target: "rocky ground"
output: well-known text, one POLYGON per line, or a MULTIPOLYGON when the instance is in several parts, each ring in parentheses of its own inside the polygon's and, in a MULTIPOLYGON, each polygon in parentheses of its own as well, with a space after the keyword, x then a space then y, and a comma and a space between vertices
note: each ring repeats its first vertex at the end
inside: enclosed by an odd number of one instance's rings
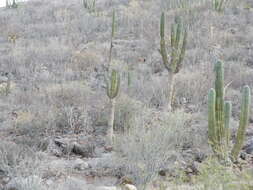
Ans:
POLYGON ((132 184, 141 189, 150 190, 175 189, 188 189, 201 186, 200 181, 213 188, 221 184, 230 184, 248 181, 240 178, 245 172, 252 174, 253 134, 253 119, 252 114, 245 145, 241 154, 241 162, 228 172, 211 161, 212 153, 207 141, 207 93, 213 85, 213 65, 218 58, 225 62, 225 83, 229 84, 226 93, 226 100, 231 100, 233 105, 231 127, 231 142, 234 141, 239 118, 241 87, 246 84, 253 88, 253 5, 251 1, 230 0, 222 13, 215 12, 209 0, 189 1, 185 5, 176 0, 97 0, 95 10, 83 6, 82 1, 32 0, 24 3, 20 3, 17 9, 0 8, 0 138, 0 189, 9 190, 103 190, 126 189, 132 184), (168 74, 162 62, 159 52, 159 21, 162 10, 167 14, 166 32, 169 40, 170 25, 175 15, 183 16, 188 28, 188 41, 182 69, 176 76, 176 90, 174 103, 175 111, 169 114, 166 109, 167 99, 168 74), (112 10, 116 10, 116 36, 113 43, 112 67, 120 71, 121 77, 120 93, 116 101, 115 124, 115 143, 113 147, 107 146, 106 142, 107 125, 109 109, 109 100, 105 92, 110 42, 112 10), (10 80, 9 92, 5 93, 9 78, 10 80))

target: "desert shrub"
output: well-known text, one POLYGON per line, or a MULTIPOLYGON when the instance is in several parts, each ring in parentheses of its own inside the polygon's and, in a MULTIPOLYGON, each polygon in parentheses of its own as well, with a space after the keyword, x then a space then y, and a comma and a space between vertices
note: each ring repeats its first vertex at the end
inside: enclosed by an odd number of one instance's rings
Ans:
POLYGON ((187 127, 187 121, 189 121, 192 116, 181 111, 177 111, 174 113, 166 114, 168 113, 147 112, 146 110, 142 112, 143 116, 135 118, 134 126, 132 126, 127 134, 117 137, 116 144, 117 153, 116 157, 117 161, 125 170, 127 175, 131 176, 134 181, 139 185, 144 187, 157 175, 160 170, 175 162, 184 144, 190 143, 191 138, 188 134, 189 125, 187 127))
POLYGON ((33 175, 34 176, 25 177, 27 178, 19 177, 15 178, 8 184, 6 189, 9 190, 13 189, 22 190, 46 190, 46 187, 43 185, 42 180, 40 177, 33 175))
POLYGON ((131 98, 124 94, 122 94, 117 100, 117 102, 115 112, 115 121, 114 125, 115 129, 121 131, 125 132, 129 130, 133 123, 135 118, 139 116, 140 116, 143 106, 141 103, 131 98))
POLYGON ((37 170, 34 168, 37 168, 39 164, 39 159, 34 152, 34 151, 26 147, 22 146, 16 144, 11 142, 3 141, 0 146, 0 168, 4 173, 6 175, 10 177, 26 177, 33 174, 36 174, 37 170))
POLYGON ((174 103, 175 103, 179 106, 183 104, 190 104, 199 105, 199 107, 203 107, 202 106, 206 101, 206 93, 210 87, 211 85, 212 80, 209 79, 212 78, 205 73, 203 72, 190 72, 184 71, 186 72, 179 73, 179 74, 176 79, 175 91, 175 98, 174 103))
POLYGON ((200 174, 196 176, 195 181, 199 186, 201 190, 210 190, 214 189, 231 190, 248 190, 252 188, 252 183, 251 185, 252 177, 247 172, 243 172, 234 170, 232 167, 227 167, 221 164, 220 164, 218 160, 213 158, 210 158, 201 164, 200 169, 200 174))
POLYGON ((90 122, 90 118, 88 114, 88 110, 87 106, 91 96, 93 92, 87 86, 79 82, 67 82, 62 84, 56 84, 49 87, 46 87, 45 91, 46 99, 52 108, 54 117, 54 123, 52 123, 53 127, 55 131, 60 131, 64 133, 72 133, 89 132, 90 122))

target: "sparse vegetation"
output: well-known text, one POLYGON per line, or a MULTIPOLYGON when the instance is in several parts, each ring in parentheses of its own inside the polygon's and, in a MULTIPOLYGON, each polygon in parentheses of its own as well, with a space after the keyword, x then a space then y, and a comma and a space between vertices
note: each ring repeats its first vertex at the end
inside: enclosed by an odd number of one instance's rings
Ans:
POLYGON ((15 1, 9 0, 6 7, 0 8, 0 133, 1 143, 0 147, 0 189, 30 190, 123 190, 129 186, 142 190, 226 189, 252 190, 253 133, 250 90, 253 86, 253 23, 252 0, 228 0, 109 0, 39 0, 15 1))

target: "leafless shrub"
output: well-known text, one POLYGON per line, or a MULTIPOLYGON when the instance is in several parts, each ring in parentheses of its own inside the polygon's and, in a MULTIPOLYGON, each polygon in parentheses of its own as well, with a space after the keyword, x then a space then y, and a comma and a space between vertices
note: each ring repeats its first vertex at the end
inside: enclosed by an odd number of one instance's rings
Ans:
POLYGON ((24 190, 46 190, 46 187, 43 185, 42 180, 40 177, 36 176, 30 176, 25 178, 23 177, 19 177, 15 178, 7 185, 6 189, 9 190, 13 189, 24 190))
POLYGON ((144 186, 157 176, 158 172, 163 168, 167 168, 169 164, 173 164, 177 159, 180 152, 180 147, 182 148, 183 145, 189 143, 191 138, 188 134, 189 125, 187 127, 187 122, 192 116, 181 111, 178 111, 172 114, 151 112, 142 112, 143 116, 142 118, 138 117, 135 124, 129 131, 129 133, 118 137, 116 142, 118 154, 117 155, 117 163, 123 167, 126 171, 126 175, 130 175, 134 180, 138 184, 144 186))
POLYGON ((2 142, 0 148, 0 167, 2 171, 4 171, 5 175, 6 175, 12 178, 15 177, 26 177, 36 173, 37 172, 35 168, 37 168, 40 162, 34 151, 28 148, 21 146, 19 146, 14 143, 8 142, 2 142))
POLYGON ((122 132, 126 132, 129 130, 133 123, 135 118, 139 116, 141 116, 142 110, 144 106, 140 103, 142 102, 135 101, 126 95, 124 94, 123 94, 118 98, 115 112, 115 126, 114 124, 115 129, 120 131, 122 132))

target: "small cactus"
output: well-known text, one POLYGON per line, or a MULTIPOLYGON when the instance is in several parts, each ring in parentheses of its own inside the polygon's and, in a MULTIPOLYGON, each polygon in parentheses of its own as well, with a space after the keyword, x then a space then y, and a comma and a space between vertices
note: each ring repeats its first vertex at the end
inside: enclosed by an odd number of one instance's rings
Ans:
POLYGON ((175 22, 172 26, 171 33, 171 57, 169 61, 167 50, 166 48, 165 33, 165 15, 166 14, 162 13, 160 21, 160 53, 162 57, 163 63, 165 67, 168 71, 170 74, 169 83, 170 81, 169 90, 169 94, 168 109, 171 110, 174 90, 174 75, 178 73, 180 70, 182 66, 182 62, 184 58, 185 54, 187 38, 187 31, 183 24, 182 23, 181 19, 178 17, 175 18, 175 22))
POLYGON ((107 134, 109 143, 112 144, 113 142, 113 133, 114 135, 113 128, 114 124, 115 106, 115 99, 118 94, 120 86, 120 78, 118 72, 116 70, 112 70, 111 74, 110 81, 108 81, 107 88, 107 94, 110 99, 111 107, 110 113, 110 117, 108 122, 109 130, 107 134))
MULTIPOLYGON (((209 93, 208 100, 208 136, 209 142, 215 154, 220 158, 226 160, 228 159, 230 143, 230 134, 229 127, 231 115, 232 105, 231 107, 231 102, 224 102, 224 74, 223 63, 220 61, 218 61, 215 66, 216 77, 215 80, 215 89, 211 89, 209 93)), ((237 160, 239 153, 243 145, 245 135, 245 131, 248 125, 249 120, 250 100, 250 88, 247 86, 245 86, 243 91, 242 104, 239 129, 238 130, 236 143, 232 150, 231 156, 233 161, 237 160)))

